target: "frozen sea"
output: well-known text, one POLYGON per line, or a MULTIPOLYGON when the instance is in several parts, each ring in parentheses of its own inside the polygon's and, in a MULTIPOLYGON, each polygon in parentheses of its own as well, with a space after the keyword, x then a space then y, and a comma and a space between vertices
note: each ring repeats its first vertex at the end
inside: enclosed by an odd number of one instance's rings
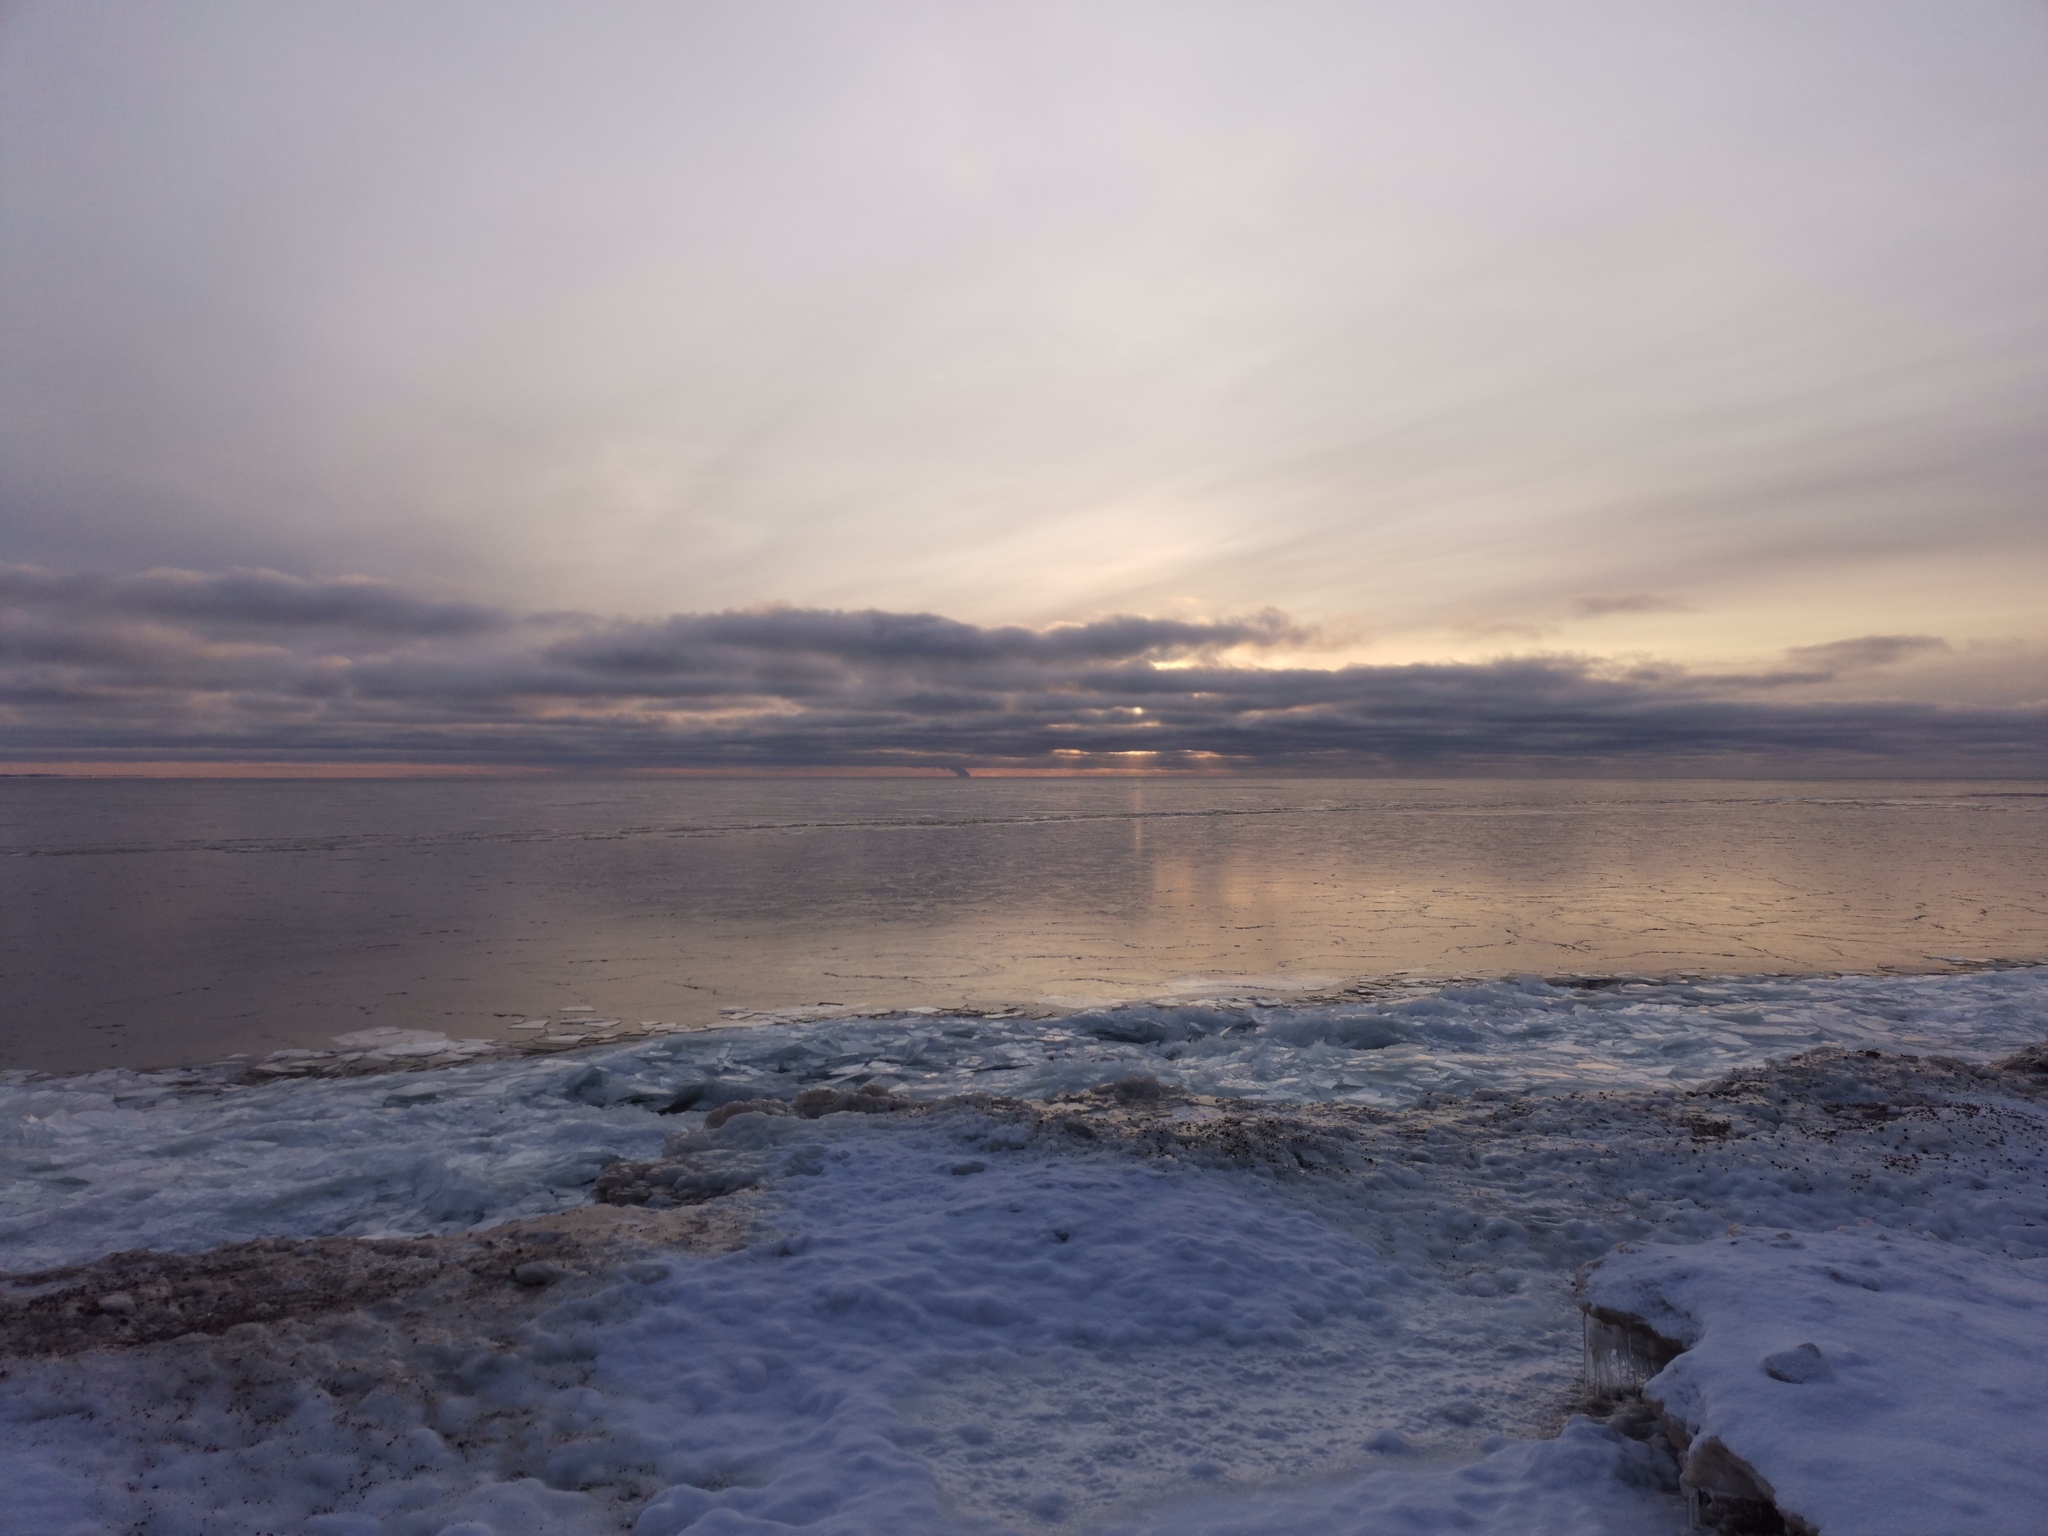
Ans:
POLYGON ((2040 786, 966 784, 6 785, 7 1056, 0 1086, 0 1475, 11 1529, 37 1536, 305 1531, 316 1536, 733 1536, 737 1533, 1678 1533, 1695 1505, 1761 1483, 1826 1536, 2026 1536, 2048 1499, 2048 1076, 2025 1051, 2048 1037, 2040 786), (1681 1351, 1619 1408, 1585 1381, 1581 1305, 1618 1308, 1681 1351))

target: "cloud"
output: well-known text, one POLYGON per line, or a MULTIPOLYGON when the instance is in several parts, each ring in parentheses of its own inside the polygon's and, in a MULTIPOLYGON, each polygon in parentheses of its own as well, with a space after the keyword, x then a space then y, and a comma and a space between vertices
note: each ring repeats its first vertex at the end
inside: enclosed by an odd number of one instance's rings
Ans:
POLYGON ((1245 620, 1185 621, 1120 616, 1092 623, 1057 625, 1037 630, 1014 626, 983 628, 934 615, 773 607, 748 611, 675 616, 659 623, 621 622, 556 644, 552 658, 596 672, 652 676, 699 671, 716 657, 741 652, 789 656, 823 656, 846 662, 943 666, 1004 661, 1086 663, 1142 657, 1166 659, 1238 648, 1310 643, 1315 636, 1270 608, 1245 620))
POLYGON ((1549 637, 1559 632, 1556 624, 1501 621, 1467 623, 1454 626, 1454 632, 1464 638, 1478 640, 1507 639, 1531 642, 1549 637))
MULTIPOLYGON (((2048 761, 2048 710, 1874 701, 1777 702, 1766 696, 1786 674, 1744 679, 1554 654, 1458 665, 1304 667, 1252 665, 1258 655, 1313 638, 1276 611, 1210 621, 1124 616, 1043 628, 978 626, 930 614, 778 607, 639 620, 568 614, 522 616, 415 595, 394 584, 358 580, 311 582, 273 572, 62 575, 21 566, 0 568, 0 716, 15 759, 365 760, 638 768, 1122 766, 1202 767, 1291 772, 1685 772, 1845 771, 2038 772, 2048 761)), ((1940 644, 1925 637, 1872 637, 1807 649, 1871 665, 1940 644)))
MULTIPOLYGON (((1796 6, 955 5, 768 5, 428 6, 243 6, 234 26, 195 26, 182 6, 9 5, 0 55, 0 550, 68 570, 101 562, 429 573, 546 605, 710 613, 775 592, 817 610, 875 605, 975 617, 1164 611, 1183 592, 1218 614, 1278 599, 1300 614, 1366 616, 1386 636, 1501 615, 1593 619, 1663 590, 1755 614, 1759 632, 1794 636, 1820 583, 1866 606, 1840 630, 1944 627, 1935 612, 2026 611, 2048 557, 2039 493, 2048 465, 2038 6, 1796 6)), ((135 602, 212 604, 222 626, 377 597, 268 572, 203 578, 248 597, 139 578, 135 602)))
POLYGON ((1830 672, 1852 672, 1886 667, 1913 656, 1933 652, 1946 652, 1951 648, 1945 638, 1923 635, 1872 635, 1814 645, 1789 648, 1786 653, 1788 659, 1804 666, 1825 669, 1830 672))
POLYGON ((87 574, 59 575, 31 565, 0 565, 0 603, 17 609, 52 611, 77 619, 98 615, 170 621, 199 631, 336 629, 358 634, 417 635, 469 634, 505 623, 505 615, 479 604, 417 597, 391 582, 362 577, 309 580, 266 569, 238 568, 215 574, 161 568, 121 577, 87 574))
POLYGON ((1633 592, 1582 595, 1574 599, 1572 605, 1573 612, 1582 617, 1599 617, 1620 613, 1688 612, 1688 605, 1651 593, 1633 592))

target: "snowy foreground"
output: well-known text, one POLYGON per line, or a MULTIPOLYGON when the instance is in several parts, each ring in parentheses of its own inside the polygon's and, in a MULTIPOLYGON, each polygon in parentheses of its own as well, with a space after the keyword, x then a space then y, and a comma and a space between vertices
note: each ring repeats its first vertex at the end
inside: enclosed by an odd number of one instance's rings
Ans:
POLYGON ((1583 1296, 1602 1313, 1638 1322, 1683 1351, 1645 1385, 1648 1397, 1681 1425, 1693 1485, 1736 1505, 1772 1503, 1822 1530, 1908 1536, 1935 1530, 2038 1531, 2044 1512, 2043 1430, 2048 1430, 2048 1268, 1890 1232, 1863 1229, 1824 1234, 1743 1234, 1688 1248, 1631 1247, 1589 1270, 1583 1296))
POLYGON ((2038 1532, 2048 1473, 2048 1075, 2017 1049, 2048 1035, 2048 972, 1600 989, 1494 984, 1325 1009, 1127 1009, 1058 1019, 824 1021, 409 1073, 224 1088, 198 1073, 0 1082, 0 1329, 0 1474, 10 1531, 29 1533, 667 1533, 957 1531, 1666 1533, 1686 1528, 1686 1494, 1724 1513, 1755 1496, 1825 1534, 2038 1532), (1599 1321, 1605 1395, 1582 1380, 1582 1303, 1599 1321))

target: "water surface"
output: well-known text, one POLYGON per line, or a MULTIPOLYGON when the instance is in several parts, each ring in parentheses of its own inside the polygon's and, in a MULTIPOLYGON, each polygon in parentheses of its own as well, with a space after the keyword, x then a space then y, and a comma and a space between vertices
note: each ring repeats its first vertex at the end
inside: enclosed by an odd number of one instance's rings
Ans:
POLYGON ((1386 976, 1769 974, 1926 968, 1953 959, 2037 959, 2048 952, 2048 785, 2015 783, 1445 782, 1254 780, 556 780, 538 781, 0 781, 0 1067, 157 1066, 310 1044, 375 1025, 500 1037, 519 1019, 578 1004, 621 1018, 710 1023, 725 1009, 1079 1006, 1162 996, 1302 996, 1386 976))

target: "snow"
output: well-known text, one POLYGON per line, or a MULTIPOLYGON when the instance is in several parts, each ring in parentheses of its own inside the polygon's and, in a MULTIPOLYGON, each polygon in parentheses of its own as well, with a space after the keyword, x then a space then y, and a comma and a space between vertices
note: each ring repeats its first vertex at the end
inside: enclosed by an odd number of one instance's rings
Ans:
POLYGON ((2033 1536, 2048 1508, 2048 1469, 2042 1455, 2048 1422, 2048 1259, 2019 1261, 1878 1231, 1810 1233, 1745 1234, 1696 1246, 1627 1249, 1600 1263, 1586 1278, 1587 1302, 1635 1318, 1688 1347, 1644 1388, 1697 1441, 1716 1440, 1762 1478, 1781 1509, 1821 1531, 1900 1536, 1967 1530, 1973 1536, 2033 1536))
POLYGON ((660 1146, 666 1123, 649 1112, 610 1112, 577 1096, 592 1068, 555 1059, 316 1083, 279 1083, 225 1092, 188 1093, 135 1073, 25 1083, 0 1092, 8 1114, 0 1124, 0 1262, 12 1270, 38 1269, 136 1246, 190 1252, 227 1242, 270 1236, 364 1235, 458 1230, 580 1204, 601 1167, 619 1156, 645 1156, 660 1146))
POLYGON ((1475 1463, 1452 1470, 1386 1470, 1310 1490, 1292 1490, 1241 1501, 1192 1501, 1172 1506, 1125 1530, 1132 1536, 1351 1536, 1361 1532, 1458 1532, 1468 1536, 1641 1536, 1673 1530, 1668 1463, 1654 1450, 1583 1418, 1574 1418, 1555 1439, 1507 1445, 1475 1463))
MULTIPOLYGON (((1551 1312, 1537 1389, 1570 1381, 1570 1311, 1423 1282, 1342 1226, 1274 1196, 1269 1179, 1020 1137, 1003 1121, 968 1110, 910 1120, 741 1116, 702 1140, 717 1157, 764 1161, 782 1180, 760 1240, 732 1255, 668 1263, 651 1282, 621 1275, 532 1319, 510 1348, 397 1349, 401 1364, 353 1402, 344 1377, 376 1349, 304 1333, 224 1369, 210 1350, 165 1347, 184 1364, 145 1373, 110 1355, 17 1374, 0 1393, 10 1440, 42 1487, 64 1468, 74 1501, 113 1531, 145 1516, 163 1530, 254 1531, 345 1517, 430 1533, 472 1517, 501 1530, 705 1530, 941 1531, 1001 1524, 1034 1531, 1097 1524, 1197 1486, 1228 1504, 1276 1482, 1349 1477, 1382 1463, 1409 1470, 1404 1502, 1458 1499, 1412 1462, 1467 1461, 1503 1430, 1536 1431, 1514 1389, 1531 1378, 1522 1340, 1551 1312)), ((1603 1431, 1572 1453, 1618 1473, 1589 1493, 1527 1448, 1477 1476, 1506 1508, 1551 1487, 1561 1530, 1589 1503, 1673 1513, 1650 1475, 1619 1476, 1645 1455, 1603 1431)))
MULTIPOLYGON (((17 1274, 140 1247, 194 1254, 235 1239, 450 1233, 584 1216, 594 1182, 645 1166, 637 1188, 723 1190, 737 1249, 649 1239, 631 1255, 564 1237, 552 1284, 410 1294, 355 1309, 46 1360, 10 1360, 0 1386, 0 1482, 25 1533, 377 1533, 810 1532, 1676 1532, 1685 1525, 1672 1458, 1582 1411, 1576 1270, 1632 1243, 1591 1273, 1693 1345, 1653 1384, 1736 1449, 1747 1415, 1867 1393, 1869 1418, 1763 1419, 1772 1484, 1834 1497, 1861 1421, 1969 1457, 1979 1419, 2012 1409, 1981 1441, 1995 1457, 2040 1420, 2039 1358, 2024 1355, 1936 1429, 1910 1398, 1941 1316, 1991 1372, 2048 1260, 2048 1112, 2030 1081, 1924 1052, 1984 1061, 2048 1034, 2048 977, 2016 971, 1945 977, 1722 981, 1583 989, 1529 982, 1475 984, 1317 1008, 1204 1004, 1041 1019, 826 1020, 376 1076, 227 1087, 198 1075, 110 1073, 0 1084, 0 1265, 17 1274), (713 1128, 707 1108, 865 1083, 898 1089, 894 1114, 734 1113, 713 1128), (1815 1278, 1833 1244, 1880 1255, 1881 1292, 1815 1278), (1138 1070, 1165 1090, 1094 1091, 1138 1070), (1836 1291, 1837 1328, 1811 1309, 1836 1291)), ((1988 1513, 1919 1529, 2014 1530, 2042 1492, 2001 1459, 1974 1487, 1922 1478, 1926 1498, 1988 1513)), ((157 1302, 129 1287, 136 1311, 104 1314, 101 1328, 129 1328, 157 1302)), ((1869 1530, 1857 1505, 1823 1531, 1869 1530)))

